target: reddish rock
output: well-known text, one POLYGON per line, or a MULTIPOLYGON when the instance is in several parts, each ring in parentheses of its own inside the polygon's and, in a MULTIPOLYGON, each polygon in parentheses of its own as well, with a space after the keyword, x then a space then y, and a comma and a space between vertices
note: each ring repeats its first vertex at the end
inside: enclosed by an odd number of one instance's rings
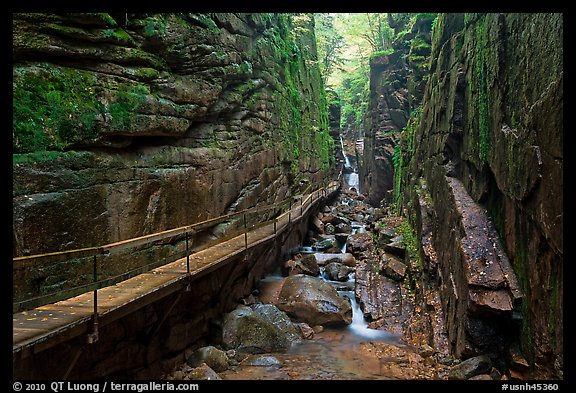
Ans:
POLYGON ((313 255, 316 261, 319 266, 324 266, 331 262, 338 262, 343 264, 347 266, 354 267, 356 266, 356 260, 351 253, 332 254, 326 253, 315 253, 311 255, 313 255))
POLYGON ((318 325, 341 325, 350 324, 352 320, 352 310, 349 302, 345 299, 339 296, 337 292, 332 286, 321 279, 303 275, 289 276, 285 281, 279 296, 279 300, 277 306, 298 321, 305 322, 311 326, 318 325))

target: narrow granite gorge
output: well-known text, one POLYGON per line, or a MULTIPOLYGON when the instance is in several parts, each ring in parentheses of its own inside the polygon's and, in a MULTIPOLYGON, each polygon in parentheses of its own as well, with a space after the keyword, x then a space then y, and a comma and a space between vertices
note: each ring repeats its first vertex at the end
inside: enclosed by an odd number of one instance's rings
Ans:
POLYGON ((13 13, 12 223, 13 243, 13 380, 20 380, 425 380, 563 381, 563 13, 13 13))

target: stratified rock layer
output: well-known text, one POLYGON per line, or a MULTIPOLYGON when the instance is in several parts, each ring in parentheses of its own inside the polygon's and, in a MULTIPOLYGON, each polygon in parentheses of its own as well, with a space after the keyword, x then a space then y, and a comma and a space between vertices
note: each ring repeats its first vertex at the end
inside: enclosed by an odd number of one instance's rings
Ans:
POLYGON ((313 21, 309 16, 292 17, 282 14, 14 14, 14 153, 28 153, 14 158, 14 254, 22 255, 103 244, 196 222, 228 212, 283 199, 296 180, 321 181, 330 162, 327 110, 318 68, 310 65, 316 58, 313 21))
MULTIPOLYGON (((333 141, 328 129, 328 112, 317 62, 313 20, 310 15, 266 14, 13 14, 14 153, 13 178, 13 256, 17 256, 74 249, 111 243, 193 223, 251 207, 278 202, 312 184, 321 185, 333 161, 333 141)), ((15 296, 68 286, 59 270, 39 270, 34 277, 15 276, 15 296)), ((160 259, 156 254, 141 262, 132 262, 128 268, 160 259)))
POLYGON ((394 162, 393 158, 397 138, 402 129, 406 126, 412 110, 417 106, 422 98, 428 75, 428 62, 431 46, 431 26, 436 14, 418 14, 410 26, 406 26, 407 18, 398 17, 397 24, 392 23, 395 27, 395 33, 398 37, 392 44, 392 54, 374 55, 370 59, 370 91, 364 136, 363 149, 359 163, 359 173, 362 192, 366 194, 368 203, 378 206, 388 191, 394 189, 394 162))

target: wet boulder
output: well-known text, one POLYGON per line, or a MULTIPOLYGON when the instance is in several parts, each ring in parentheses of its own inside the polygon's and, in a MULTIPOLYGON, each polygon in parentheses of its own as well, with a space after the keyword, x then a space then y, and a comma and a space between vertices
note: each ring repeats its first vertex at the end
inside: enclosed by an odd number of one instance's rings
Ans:
POLYGON ((207 346, 198 349, 195 351, 188 357, 187 362, 190 366, 195 368, 201 366, 203 362, 216 372, 219 372, 227 370, 229 365, 228 362, 228 358, 225 352, 213 346, 207 346))
POLYGON ((277 358, 271 355, 251 355, 245 359, 242 363, 244 365, 253 366, 276 367, 281 367, 281 362, 277 358))
POLYGON ((381 271, 384 275, 396 281, 402 281, 406 275, 407 270, 407 266, 398 258, 394 256, 390 255, 386 255, 384 258, 381 271))
POLYGON ((250 308, 245 306, 240 306, 224 316, 222 335, 222 345, 227 349, 233 349, 244 352, 253 353, 281 352, 287 350, 290 346, 291 342, 288 334, 282 330, 265 318, 259 315, 250 308))
POLYGON ((455 366, 450 370, 448 378, 454 380, 465 380, 473 377, 477 375, 484 374, 490 371, 492 367, 491 361, 489 357, 485 355, 473 357, 462 362, 455 366))
POLYGON ((303 274, 307 274, 313 276, 318 276, 320 273, 320 269, 315 258, 312 254, 306 254, 300 258, 296 259, 294 269, 290 273, 290 275, 302 273, 303 274))
POLYGON ((321 279, 312 277, 305 275, 295 275, 287 278, 280 292, 277 307, 284 311, 298 322, 307 322, 310 326, 319 325, 343 325, 350 324, 352 320, 352 309, 348 300, 339 296, 337 291, 329 284, 321 279))
POLYGON ((189 372, 188 378, 192 380, 223 380, 211 367, 204 363, 189 372))
POLYGON ((347 223, 343 222, 335 226, 335 233, 346 234, 351 233, 351 225, 347 223))
POLYGON ((372 234, 368 232, 360 233, 354 234, 349 236, 347 242, 347 248, 351 253, 355 255, 361 252, 370 250, 372 247, 372 234))
POLYGON ((285 312, 279 309, 276 305, 259 303, 251 305, 251 308, 255 313, 266 320, 268 320, 288 336, 290 340, 294 341, 302 338, 299 326, 291 320, 285 312))
POLYGON ((352 254, 348 253, 334 254, 320 252, 316 252, 318 253, 313 254, 317 264, 320 266, 325 266, 331 262, 338 262, 344 265, 352 267, 356 267, 356 260, 352 254))
POLYGON ((329 249, 333 247, 334 240, 332 239, 326 239, 316 242, 312 245, 312 249, 315 251, 324 251, 329 249))
POLYGON ((337 262, 330 262, 324 269, 324 275, 328 280, 337 281, 347 281, 349 275, 354 269, 341 263, 337 262))
POLYGON ((338 262, 343 264, 347 266, 354 267, 356 266, 356 260, 351 253, 334 254, 326 253, 316 253, 312 254, 316 260, 317 264, 320 266, 324 266, 332 262, 338 262))

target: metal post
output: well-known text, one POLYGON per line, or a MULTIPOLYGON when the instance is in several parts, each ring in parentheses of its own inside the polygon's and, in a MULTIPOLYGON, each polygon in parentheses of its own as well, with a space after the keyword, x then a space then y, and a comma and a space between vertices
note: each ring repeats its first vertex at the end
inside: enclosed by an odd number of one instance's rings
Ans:
POLYGON ((246 250, 247 248, 248 243, 247 240, 247 226, 246 219, 246 215, 245 213, 243 214, 244 228, 245 246, 246 250))
POLYGON ((186 232, 185 240, 186 246, 186 253, 187 271, 187 275, 190 275, 190 267, 189 250, 189 238, 188 240, 189 234, 190 233, 186 232))
POLYGON ((93 279, 95 287, 93 293, 93 311, 92 328, 93 328, 92 332, 88 334, 87 341, 89 343, 95 343, 98 339, 98 313, 97 309, 98 305, 97 292, 97 284, 98 280, 97 267, 97 255, 93 255, 93 279))

